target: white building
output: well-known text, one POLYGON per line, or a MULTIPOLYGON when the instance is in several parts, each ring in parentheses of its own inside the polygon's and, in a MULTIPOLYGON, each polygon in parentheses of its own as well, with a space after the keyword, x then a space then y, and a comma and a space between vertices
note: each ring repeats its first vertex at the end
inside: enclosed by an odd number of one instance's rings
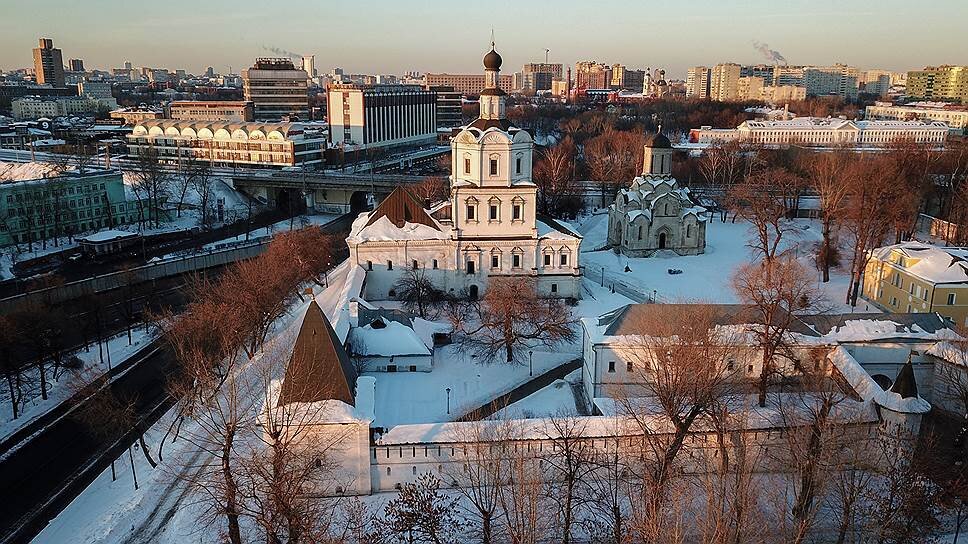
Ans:
POLYGON ((150 151, 157 153, 159 160, 177 162, 192 158, 209 162, 214 166, 244 166, 280 167, 322 164, 326 138, 314 133, 308 133, 301 123, 232 123, 228 122, 154 119, 139 122, 127 137, 129 154, 136 155, 150 151))
POLYGON ((918 102, 901 105, 895 105, 889 102, 876 102, 873 106, 866 106, 865 118, 869 120, 895 120, 908 121, 912 120, 935 121, 946 123, 951 131, 964 133, 968 124, 968 108, 941 102, 918 102))
POLYGON ((347 241, 351 261, 368 269, 364 297, 371 300, 393 298, 395 282, 406 267, 424 268, 445 291, 476 297, 483 293, 490 277, 529 277, 535 279, 540 294, 547 296, 581 298, 579 248, 581 237, 565 224, 536 215, 536 187, 532 180, 533 140, 527 132, 512 126, 505 116, 506 93, 498 87, 501 58, 493 49, 484 58, 487 86, 481 93, 480 117, 462 130, 451 142, 452 167, 450 200, 430 207, 404 188, 395 189, 373 212, 361 214, 353 224, 347 241))
POLYGON ((437 93, 414 86, 392 85, 359 86, 354 85, 338 85, 330 88, 327 95, 327 111, 331 144, 349 149, 389 149, 434 144, 437 136, 436 105, 437 93))
POLYGON ((671 173, 673 150, 668 138, 660 133, 650 138, 645 145, 642 174, 633 180, 630 187, 619 191, 615 201, 609 208, 608 243, 621 253, 634 257, 649 257, 661 250, 671 250, 680 255, 695 255, 705 252, 706 210, 694 204, 690 198, 688 189, 679 188, 676 180, 671 173))
POLYGON ((719 143, 736 140, 769 146, 799 145, 806 146, 829 147, 842 145, 868 147, 882 147, 900 141, 906 141, 943 147, 949 132, 947 124, 937 121, 853 121, 837 118, 798 117, 787 120, 747 120, 734 129, 718 129, 704 126, 690 131, 689 142, 704 144, 719 143))
POLYGON ((20 120, 46 117, 50 118, 54 117, 76 115, 93 115, 103 108, 108 110, 118 107, 113 99, 101 99, 85 96, 77 97, 24 97, 12 101, 11 106, 14 119, 20 120))

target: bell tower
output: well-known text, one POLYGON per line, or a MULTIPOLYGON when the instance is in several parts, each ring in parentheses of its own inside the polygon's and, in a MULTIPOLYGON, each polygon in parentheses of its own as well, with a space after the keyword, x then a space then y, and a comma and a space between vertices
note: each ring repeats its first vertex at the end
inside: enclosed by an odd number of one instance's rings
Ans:
POLYGON ((506 94, 500 87, 500 70, 502 63, 502 58, 496 51, 492 40, 492 49, 485 55, 483 62, 485 69, 485 87, 480 94, 480 119, 500 120, 505 118, 506 110, 506 94))
POLYGON ((644 145, 642 176, 663 177, 671 177, 672 173, 671 170, 673 153, 673 149, 670 140, 661 133, 661 125, 658 132, 648 137, 644 145))

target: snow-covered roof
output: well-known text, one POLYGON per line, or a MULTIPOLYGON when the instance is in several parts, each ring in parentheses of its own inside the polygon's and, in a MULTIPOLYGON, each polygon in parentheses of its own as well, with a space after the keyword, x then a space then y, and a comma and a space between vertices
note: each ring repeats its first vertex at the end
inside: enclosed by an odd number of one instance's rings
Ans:
POLYGON ((378 241, 416 240, 445 240, 450 238, 450 228, 439 224, 439 228, 433 228, 423 224, 406 222, 402 227, 397 227, 386 217, 380 217, 368 226, 371 212, 364 212, 353 223, 350 234, 347 238, 347 242, 378 241))
POLYGON ((953 364, 968 368, 968 346, 964 346, 963 343, 957 343, 949 341, 943 341, 933 345, 925 352, 953 364))
POLYGON ((388 357, 393 356, 430 355, 430 350, 412 328, 395 321, 386 321, 379 319, 365 326, 353 328, 349 333, 348 342, 354 355, 363 356, 377 356, 388 357))
POLYGON ((813 117, 797 117, 792 119, 762 120, 752 120, 744 121, 739 127, 744 126, 751 129, 831 129, 835 130, 840 129, 857 129, 856 125, 851 121, 844 119, 828 117, 829 118, 813 117))
POLYGON ((84 242, 97 243, 117 240, 136 237, 139 235, 134 232, 123 231, 119 230, 104 230, 82 237, 75 238, 79 242, 84 242))
POLYGON ((538 238, 547 239, 566 240, 581 239, 582 237, 570 224, 562 220, 554 219, 546 216, 540 215, 536 222, 538 238))
POLYGON ((931 404, 919 396, 904 398, 896 392, 882 389, 871 376, 849 352, 844 346, 838 346, 828 356, 836 369, 853 389, 864 401, 873 402, 892 411, 903 413, 925 413, 931 410, 931 404))
POLYGON ((933 283, 961 283, 968 282, 968 248, 962 247, 942 247, 916 242, 904 242, 902 243, 878 248, 872 251, 874 258, 898 267, 915 276, 933 283), (893 251, 899 253, 905 258, 900 263, 898 259, 891 259, 893 251))

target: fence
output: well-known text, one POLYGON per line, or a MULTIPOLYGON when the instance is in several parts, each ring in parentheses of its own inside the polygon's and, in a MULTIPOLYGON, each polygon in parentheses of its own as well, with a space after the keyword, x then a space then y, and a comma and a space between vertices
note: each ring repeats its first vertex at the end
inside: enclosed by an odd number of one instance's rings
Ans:
POLYGON ((603 267, 587 264, 584 268, 584 277, 614 292, 622 295, 638 303, 650 303, 663 302, 664 298, 655 290, 649 290, 647 286, 635 282, 634 278, 628 278, 618 273, 607 270, 603 267))
POLYGON ((925 214, 919 214, 916 229, 917 233, 942 240, 946 243, 957 242, 959 239, 959 225, 954 223, 925 214))
POLYGON ((262 239, 233 247, 202 253, 176 257, 154 262, 128 270, 115 272, 33 291, 0 300, 0 313, 7 313, 18 305, 33 302, 41 302, 52 304, 91 294, 107 291, 125 286, 182 274, 193 271, 216 267, 251 258, 261 254, 271 239, 267 237, 262 239))

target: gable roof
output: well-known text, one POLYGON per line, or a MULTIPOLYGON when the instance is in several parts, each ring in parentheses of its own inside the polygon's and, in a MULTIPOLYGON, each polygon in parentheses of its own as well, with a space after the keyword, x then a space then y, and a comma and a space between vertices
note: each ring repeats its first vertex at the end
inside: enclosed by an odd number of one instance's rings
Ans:
MULTIPOLYGON (((622 336, 651 335, 656 331, 646 330, 650 324, 674 322, 682 316, 684 312, 704 305, 712 313, 710 317, 711 324, 719 326, 746 325, 759 321, 754 306, 739 304, 655 304, 642 303, 628 305, 621 309, 602 316, 599 321, 599 326, 606 326, 605 336, 622 336)), ((789 325, 789 331, 793 333, 815 335, 800 319, 794 318, 789 325)))
POLYGON ((277 403, 278 406, 294 403, 309 403, 327 400, 339 400, 351 405, 355 405, 353 390, 357 375, 342 344, 318 304, 313 300, 309 305, 303 319, 284 378, 277 403))
POLYGON ((931 334, 950 327, 943 317, 936 313, 893 313, 889 314, 877 313, 842 313, 838 314, 826 314, 804 315, 799 316, 801 320, 814 329, 821 336, 827 335, 833 332, 837 332, 851 322, 864 321, 889 322, 894 324, 898 334, 910 334, 924 332, 931 334))
POLYGON ((895 381, 890 390, 891 391, 898 394, 902 399, 918 397, 918 387, 910 356, 907 361, 901 369, 898 374, 895 381))
POLYGON ((407 188, 399 185, 384 199, 370 215, 364 228, 371 225, 381 217, 385 217, 398 228, 404 227, 405 223, 423 224, 436 230, 441 230, 437 224, 423 207, 423 204, 418 197, 407 188))

